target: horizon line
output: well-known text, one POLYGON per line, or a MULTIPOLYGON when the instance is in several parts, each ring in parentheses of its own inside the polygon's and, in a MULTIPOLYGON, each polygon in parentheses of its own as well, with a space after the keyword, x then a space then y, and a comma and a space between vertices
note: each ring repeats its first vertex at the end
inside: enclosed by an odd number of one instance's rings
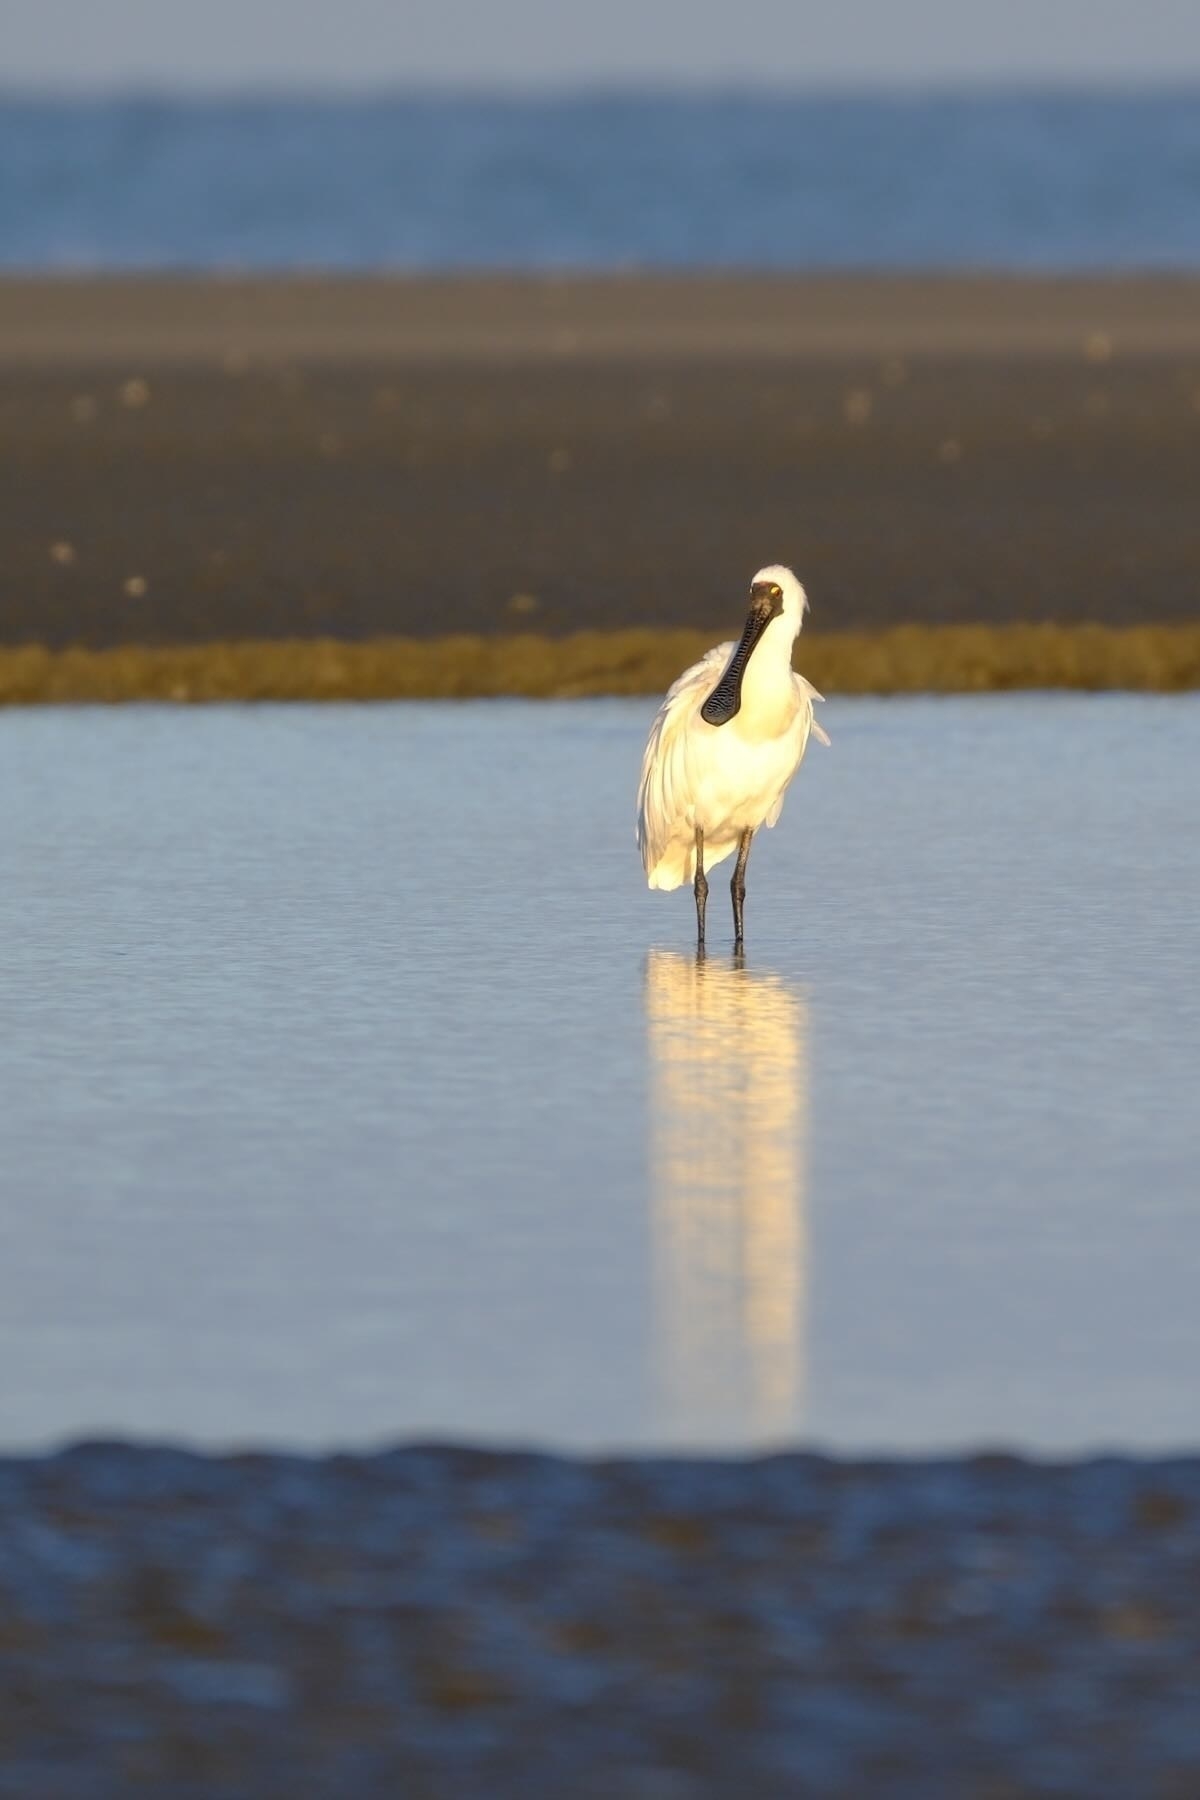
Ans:
POLYGON ((1021 73, 996 76, 982 72, 938 76, 850 77, 786 80, 770 77, 646 76, 552 76, 524 81, 469 79, 430 76, 409 80, 302 81, 286 77, 255 76, 209 81, 140 77, 48 81, 0 78, 0 105, 145 103, 189 105, 268 102, 279 104, 377 104, 455 100, 504 104, 613 99, 803 102, 850 100, 892 101, 1046 99, 1121 101, 1168 97, 1190 98, 1200 94, 1200 69, 1193 72, 1110 76, 1021 73))

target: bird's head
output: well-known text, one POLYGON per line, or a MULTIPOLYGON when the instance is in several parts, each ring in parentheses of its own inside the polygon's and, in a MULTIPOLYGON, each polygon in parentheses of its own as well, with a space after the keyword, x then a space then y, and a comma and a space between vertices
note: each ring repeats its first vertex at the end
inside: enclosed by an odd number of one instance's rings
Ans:
POLYGON ((782 565, 769 565, 759 570, 752 579, 750 590, 750 612, 760 623, 760 631, 781 616, 789 627, 793 639, 800 630, 808 603, 804 588, 790 569, 782 565))
POLYGON ((790 665, 791 646, 800 629, 807 600, 803 588, 791 570, 781 565, 768 565, 758 571, 751 582, 749 610, 739 643, 734 649, 721 678, 700 709, 700 718, 714 727, 725 724, 739 713, 742 702, 742 680, 752 656, 761 642, 769 642, 772 648, 769 654, 790 665))

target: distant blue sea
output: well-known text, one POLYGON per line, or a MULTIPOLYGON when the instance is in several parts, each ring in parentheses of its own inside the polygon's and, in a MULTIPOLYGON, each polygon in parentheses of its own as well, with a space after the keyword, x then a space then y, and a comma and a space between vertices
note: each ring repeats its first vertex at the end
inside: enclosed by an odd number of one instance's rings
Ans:
POLYGON ((1110 97, 1044 93, 996 96, 584 95, 512 99, 442 96, 323 100, 274 98, 47 100, 0 97, 0 266, 10 269, 399 269, 652 267, 1121 269, 1200 267, 1200 92, 1110 97))

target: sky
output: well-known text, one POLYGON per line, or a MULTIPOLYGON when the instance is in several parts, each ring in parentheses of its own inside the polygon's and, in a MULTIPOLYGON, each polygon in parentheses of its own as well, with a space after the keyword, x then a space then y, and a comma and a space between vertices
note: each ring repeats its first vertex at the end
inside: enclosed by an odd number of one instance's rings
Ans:
POLYGON ((1200 0, 586 0, 251 0, 0 0, 0 86, 205 88, 234 86, 343 87, 425 84, 514 87, 629 81, 659 84, 766 83, 805 86, 1037 81, 1121 86, 1165 79, 1200 81, 1200 0))

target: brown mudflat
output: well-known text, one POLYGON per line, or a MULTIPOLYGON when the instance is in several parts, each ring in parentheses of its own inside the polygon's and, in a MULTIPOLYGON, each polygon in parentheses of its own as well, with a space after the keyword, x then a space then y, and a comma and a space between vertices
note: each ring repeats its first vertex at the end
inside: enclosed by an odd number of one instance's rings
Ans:
POLYGON ((900 624, 1167 623, 1200 619, 1200 282, 724 281, 9 282, 0 285, 0 643, 103 647, 322 637, 345 640, 672 626, 719 634, 735 628, 749 575, 764 561, 792 562, 810 589, 813 632, 872 632, 900 624))

